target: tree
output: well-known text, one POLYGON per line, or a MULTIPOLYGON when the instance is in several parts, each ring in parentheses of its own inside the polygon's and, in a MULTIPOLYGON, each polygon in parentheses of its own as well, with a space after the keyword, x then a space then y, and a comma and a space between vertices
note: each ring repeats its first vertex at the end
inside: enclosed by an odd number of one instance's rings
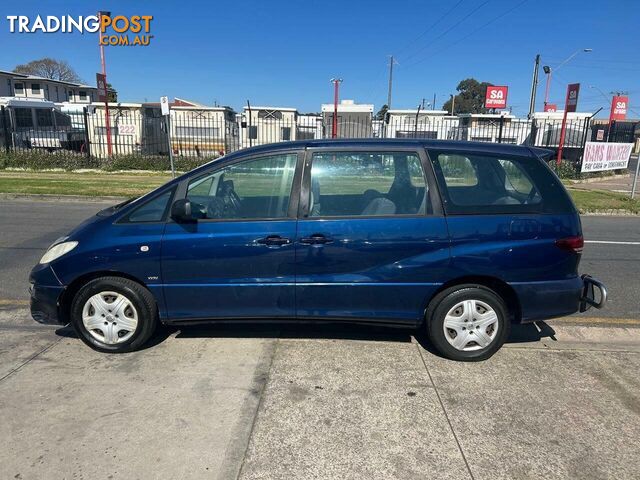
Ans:
POLYGON ((388 105, 384 104, 376 114, 375 117, 376 120, 384 120, 386 116, 388 109, 388 105))
POLYGON ((117 91, 113 87, 111 83, 107 83, 107 98, 108 102, 115 103, 117 103, 117 91))
POLYGON ((19 73, 37 76, 50 79, 57 80, 79 83, 82 83, 82 80, 72 67, 65 60, 58 60, 47 57, 41 59, 32 61, 28 63, 18 65, 14 68, 14 72, 19 73))
MULTIPOLYGON (((487 109, 484 108, 486 88, 493 85, 487 82, 479 82, 473 78, 468 78, 460 82, 456 89, 459 93, 455 97, 455 113, 486 113, 487 109)), ((443 109, 451 112, 452 103, 451 98, 443 104, 443 109)))

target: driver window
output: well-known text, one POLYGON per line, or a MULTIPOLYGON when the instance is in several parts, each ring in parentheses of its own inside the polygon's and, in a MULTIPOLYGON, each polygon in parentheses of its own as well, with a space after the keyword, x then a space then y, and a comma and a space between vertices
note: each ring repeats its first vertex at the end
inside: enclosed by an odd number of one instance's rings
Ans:
POLYGON ((284 154, 252 159, 232 165, 191 181, 188 186, 187 197, 192 202, 192 210, 199 219, 271 219, 287 217, 291 190, 297 159, 297 154, 284 154))

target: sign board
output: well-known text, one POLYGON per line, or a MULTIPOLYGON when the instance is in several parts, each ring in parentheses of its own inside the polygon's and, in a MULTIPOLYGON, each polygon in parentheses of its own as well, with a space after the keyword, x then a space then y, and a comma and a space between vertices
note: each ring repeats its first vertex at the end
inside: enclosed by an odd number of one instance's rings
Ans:
POLYGON ((626 119, 628 104, 628 96, 613 96, 609 120, 624 120, 626 119))
POLYGON ((587 142, 585 146, 582 164, 581 172, 591 172, 607 170, 624 169, 628 167, 629 158, 633 147, 633 143, 615 143, 587 142))
POLYGON ((97 100, 100 102, 108 102, 107 89, 106 76, 97 72, 96 76, 97 94, 97 100))
POLYGON ((119 124, 118 127, 118 135, 121 136, 134 136, 136 133, 136 128, 135 124, 119 124))
POLYGON ((568 112, 574 112, 577 110, 578 98, 580 87, 580 83, 574 84, 569 84, 567 89, 567 93, 565 111, 568 112))
POLYGON ((169 105, 169 100, 167 96, 162 96, 160 99, 161 108, 161 112, 163 116, 167 116, 170 114, 169 105))
POLYGON ((605 130, 603 129, 598 129, 596 133, 596 141, 603 141, 604 139, 605 130))
POLYGON ((553 104, 549 103, 544 106, 544 112, 549 112, 554 113, 552 112, 557 112, 557 104, 553 104))
POLYGON ((508 86, 487 86, 485 98, 485 108, 503 109, 506 108, 507 102, 508 86))

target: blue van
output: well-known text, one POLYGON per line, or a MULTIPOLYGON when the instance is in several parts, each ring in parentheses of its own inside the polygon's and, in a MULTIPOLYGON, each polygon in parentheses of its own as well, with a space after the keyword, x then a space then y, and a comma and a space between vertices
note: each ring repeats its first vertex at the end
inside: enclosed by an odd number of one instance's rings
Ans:
POLYGON ((30 273, 32 318, 41 323, 72 324, 83 341, 101 352, 129 352, 144 345, 158 323, 184 325, 210 321, 324 320, 401 326, 424 331, 436 349, 451 360, 484 360, 496 352, 509 336, 510 325, 562 316, 604 304, 607 292, 600 282, 578 272, 583 242, 579 215, 564 187, 542 159, 546 151, 522 146, 412 140, 333 140, 289 142, 246 149, 212 161, 139 198, 103 210, 54 243, 30 273))

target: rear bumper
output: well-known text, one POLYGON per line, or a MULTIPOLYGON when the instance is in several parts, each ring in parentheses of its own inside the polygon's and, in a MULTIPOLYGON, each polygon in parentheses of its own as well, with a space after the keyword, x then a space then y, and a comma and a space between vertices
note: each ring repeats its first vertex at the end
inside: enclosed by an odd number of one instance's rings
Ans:
POLYGON ((577 276, 570 279, 539 282, 515 282, 510 284, 517 294, 521 309, 521 322, 525 323, 569 315, 579 311, 584 287, 583 279, 577 276))

